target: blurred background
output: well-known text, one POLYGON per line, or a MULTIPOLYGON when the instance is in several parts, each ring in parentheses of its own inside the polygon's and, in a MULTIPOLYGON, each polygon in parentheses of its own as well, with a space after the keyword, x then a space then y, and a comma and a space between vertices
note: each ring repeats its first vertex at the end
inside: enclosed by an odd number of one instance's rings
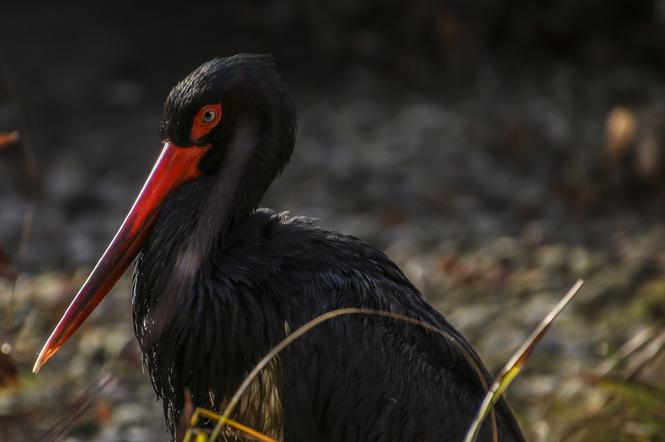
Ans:
POLYGON ((456 0, 376 0, 328 2, 253 0, 237 3, 195 1, 179 8, 165 3, 150 8, 127 2, 7 2, 1 7, 0 24, 0 440, 151 441, 167 439, 161 408, 144 373, 131 324, 128 274, 68 344, 35 376, 30 371, 37 352, 123 219, 159 151, 158 127, 163 100, 175 83, 206 59, 242 52, 272 53, 299 107, 299 134, 292 162, 264 199, 264 206, 319 218, 324 226, 361 237, 385 251, 440 311, 462 330, 494 374, 577 277, 587 280, 581 294, 557 321, 507 395, 530 441, 662 440, 665 430, 665 205, 665 0, 456 0))

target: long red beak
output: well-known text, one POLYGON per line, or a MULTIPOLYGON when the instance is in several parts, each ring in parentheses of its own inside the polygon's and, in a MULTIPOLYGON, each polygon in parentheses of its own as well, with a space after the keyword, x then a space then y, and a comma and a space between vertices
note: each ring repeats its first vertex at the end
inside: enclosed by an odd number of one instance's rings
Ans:
POLYGON ((180 147, 167 142, 137 198, 114 238, 77 294, 43 347, 33 367, 33 372, 37 372, 46 361, 52 357, 85 320, 108 293, 136 256, 151 230, 161 204, 170 191, 182 184, 199 176, 198 161, 207 150, 207 147, 180 147))

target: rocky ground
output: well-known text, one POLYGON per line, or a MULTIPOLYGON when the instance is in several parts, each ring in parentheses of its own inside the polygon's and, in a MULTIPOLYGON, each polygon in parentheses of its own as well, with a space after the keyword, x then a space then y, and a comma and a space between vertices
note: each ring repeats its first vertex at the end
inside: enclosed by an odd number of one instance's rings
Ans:
MULTIPOLYGON (((579 277, 587 281, 578 297, 554 325, 508 393, 529 440, 656 440, 665 433, 665 360, 662 355, 665 344, 665 227, 663 220, 665 138, 662 131, 665 84, 654 71, 628 65, 592 71, 567 62, 549 61, 530 69, 490 59, 465 79, 443 77, 436 88, 402 83, 371 68, 353 65, 319 84, 305 80, 293 65, 283 68, 299 107, 299 136, 292 162, 264 199, 265 206, 319 218, 324 226, 359 236, 383 249, 424 293, 474 344, 492 372, 496 372, 573 282, 579 277)), ((10 50, 6 63, 13 78, 0 103, 0 132, 19 127, 12 86, 31 121, 29 131, 39 172, 38 193, 30 200, 21 144, 0 149, 0 244, 17 276, 14 284, 9 270, 0 282, 1 333, 0 380, 9 384, 0 391, 0 440, 36 440, 46 428, 70 441, 149 441, 166 439, 160 403, 156 403, 131 330, 129 280, 125 277, 82 329, 37 376, 29 373, 36 353, 116 229, 158 152, 159 97, 189 68, 181 67, 155 84, 122 71, 123 51, 111 51, 96 58, 93 44, 81 42, 46 77, 35 60, 23 59, 10 50), (27 242, 20 239, 27 210, 33 212, 27 242), (74 74, 84 68, 92 80, 83 82, 74 74), (78 59, 94 60, 84 67, 78 59)))

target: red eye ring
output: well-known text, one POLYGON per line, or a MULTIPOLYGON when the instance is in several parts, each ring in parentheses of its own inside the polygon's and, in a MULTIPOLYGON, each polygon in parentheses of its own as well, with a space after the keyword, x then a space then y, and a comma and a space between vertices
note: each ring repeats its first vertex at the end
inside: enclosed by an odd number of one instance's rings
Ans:
POLYGON ((191 135, 192 140, 194 141, 201 138, 206 135, 218 124, 221 119, 222 113, 222 108, 220 103, 203 106, 194 117, 192 126, 191 135))

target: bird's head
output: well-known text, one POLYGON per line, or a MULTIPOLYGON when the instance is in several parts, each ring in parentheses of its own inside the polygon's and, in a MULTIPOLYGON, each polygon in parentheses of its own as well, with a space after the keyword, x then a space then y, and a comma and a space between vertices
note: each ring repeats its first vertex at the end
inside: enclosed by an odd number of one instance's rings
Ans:
POLYGON ((274 70, 270 57, 244 54, 226 58, 214 59, 201 65, 173 88, 166 99, 160 130, 163 147, 160 155, 130 211, 110 244, 68 308, 41 351, 33 368, 35 372, 56 352, 77 329, 106 295, 136 256, 150 233, 158 213, 168 195, 184 184, 205 176, 216 175, 215 197, 223 200, 220 206, 226 218, 232 218, 255 208, 271 182, 281 171, 291 155, 295 139, 295 110, 284 84, 274 70))
POLYGON ((211 60, 200 66, 174 87, 166 99, 160 130, 162 140, 184 148, 199 148, 206 152, 197 165, 201 173, 218 172, 236 142, 250 154, 252 168, 257 168, 272 179, 279 173, 291 155, 295 139, 295 109, 284 84, 274 70, 271 58, 267 56, 242 54, 231 57, 211 60))

